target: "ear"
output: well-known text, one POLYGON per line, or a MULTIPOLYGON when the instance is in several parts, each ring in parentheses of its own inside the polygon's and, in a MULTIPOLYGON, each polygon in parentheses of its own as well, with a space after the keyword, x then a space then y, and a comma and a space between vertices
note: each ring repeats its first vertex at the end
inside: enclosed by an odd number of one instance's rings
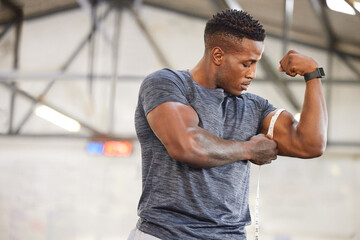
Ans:
POLYGON ((214 64, 218 66, 221 65, 222 62, 224 58, 224 51, 219 47, 214 47, 212 50, 212 60, 214 63, 214 64))

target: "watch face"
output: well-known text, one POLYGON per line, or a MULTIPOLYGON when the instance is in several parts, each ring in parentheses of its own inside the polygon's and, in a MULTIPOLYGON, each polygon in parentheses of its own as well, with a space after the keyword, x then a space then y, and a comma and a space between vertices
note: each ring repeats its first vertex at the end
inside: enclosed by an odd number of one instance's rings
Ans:
POLYGON ((325 73, 322 67, 320 68, 318 68, 319 72, 321 77, 325 77, 325 73))

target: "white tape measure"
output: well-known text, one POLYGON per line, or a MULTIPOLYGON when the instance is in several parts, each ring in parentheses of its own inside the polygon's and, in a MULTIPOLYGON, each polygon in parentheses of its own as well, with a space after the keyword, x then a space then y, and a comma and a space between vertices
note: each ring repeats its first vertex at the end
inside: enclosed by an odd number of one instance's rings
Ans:
MULTIPOLYGON (((259 166, 258 178, 257 185, 257 190, 255 204, 255 240, 258 240, 259 238, 259 230, 260 232, 259 225, 259 199, 260 181, 260 172, 261 166, 259 166)), ((285 109, 278 109, 274 115, 272 117, 269 126, 267 134, 268 135, 272 137, 273 137, 274 129, 275 124, 277 119, 279 116, 285 109)))

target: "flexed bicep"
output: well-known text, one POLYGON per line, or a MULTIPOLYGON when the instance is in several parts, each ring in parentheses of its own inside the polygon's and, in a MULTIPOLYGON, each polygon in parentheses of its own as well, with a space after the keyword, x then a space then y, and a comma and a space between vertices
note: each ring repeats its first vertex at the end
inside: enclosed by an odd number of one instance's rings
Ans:
MULTIPOLYGON (((304 145, 304 140, 301 135, 297 130, 297 126, 298 122, 294 118, 292 114, 285 110, 281 112, 281 113, 278 117, 274 126, 272 138, 277 142, 279 151, 279 155, 295 157, 306 158, 308 157, 308 151, 305 144, 304 145)), ((272 117, 275 115, 276 111, 273 111, 266 117, 263 123, 262 133, 267 134, 270 126, 272 117)))

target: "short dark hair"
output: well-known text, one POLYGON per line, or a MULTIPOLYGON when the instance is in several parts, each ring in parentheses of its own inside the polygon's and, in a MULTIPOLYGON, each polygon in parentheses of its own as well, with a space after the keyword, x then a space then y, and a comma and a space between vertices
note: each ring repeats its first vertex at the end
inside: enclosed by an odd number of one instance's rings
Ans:
POLYGON ((231 9, 220 12, 215 15, 209 20, 207 21, 204 34, 205 46, 208 47, 210 40, 216 35, 224 37, 229 36, 234 37, 240 40, 246 38, 257 41, 264 41, 266 35, 262 25, 249 14, 247 12, 240 10, 231 9))

